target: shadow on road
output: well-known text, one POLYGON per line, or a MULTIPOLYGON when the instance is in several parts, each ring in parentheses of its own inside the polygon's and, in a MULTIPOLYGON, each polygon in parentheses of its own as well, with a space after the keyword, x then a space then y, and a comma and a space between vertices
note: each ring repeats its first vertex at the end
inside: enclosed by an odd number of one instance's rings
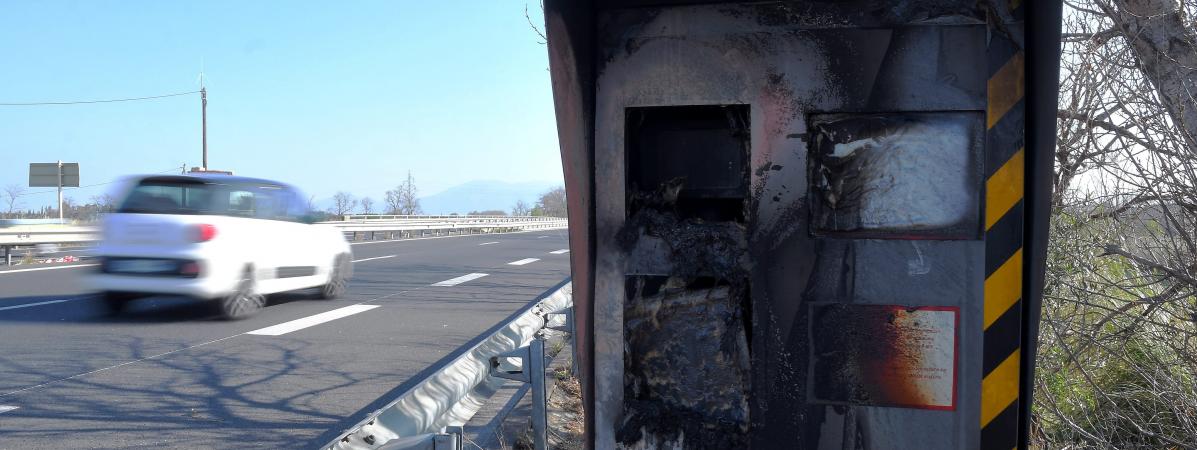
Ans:
MULTIPOLYGON (((51 302, 55 303, 0 311, 0 322, 98 323, 119 323, 124 324, 205 321, 221 321, 215 302, 184 297, 162 296, 147 297, 130 302, 120 314, 112 314, 97 296, 92 294, 68 296, 34 296, 12 297, 0 299, 0 307, 4 307, 51 302)), ((267 296, 267 308, 259 314, 270 314, 270 307, 294 302, 307 301, 322 302, 315 298, 315 292, 299 291, 267 296)))
MULTIPOLYGON (((112 345, 128 345, 138 363, 64 380, 42 373, 52 384, 15 393, 0 391, 0 404, 13 404, 21 406, 0 418, 0 448, 114 448, 155 446, 173 448, 292 448, 297 440, 309 439, 342 420, 347 411, 328 393, 387 376, 383 373, 369 372, 352 375, 340 369, 341 365, 315 361, 312 344, 299 341, 260 342, 251 347, 225 346, 202 347, 160 357, 160 348, 143 347, 144 341, 113 340, 112 345)), ((37 374, 45 369, 0 355, 0 373, 37 374)))

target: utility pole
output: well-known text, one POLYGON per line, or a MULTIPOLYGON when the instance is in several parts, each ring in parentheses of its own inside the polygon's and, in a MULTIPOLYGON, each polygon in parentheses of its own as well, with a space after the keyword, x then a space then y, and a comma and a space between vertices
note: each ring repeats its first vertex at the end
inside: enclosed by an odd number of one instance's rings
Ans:
POLYGON ((57 160, 57 180, 58 214, 61 223, 64 219, 63 206, 63 181, 62 170, 63 164, 61 160, 57 160))
POLYGON ((202 168, 206 170, 208 161, 207 143, 206 134, 206 108, 207 104, 206 95, 206 89, 202 84, 202 74, 201 76, 201 89, 200 89, 202 109, 202 149, 203 153, 202 160, 202 168))

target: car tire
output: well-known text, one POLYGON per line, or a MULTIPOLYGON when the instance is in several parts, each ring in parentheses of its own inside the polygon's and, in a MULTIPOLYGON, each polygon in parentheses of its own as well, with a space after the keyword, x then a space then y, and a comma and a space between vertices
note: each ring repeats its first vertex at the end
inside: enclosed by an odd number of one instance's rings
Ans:
POLYGON ((134 300, 136 297, 130 294, 114 292, 100 292, 100 297, 109 313, 115 315, 124 311, 130 301, 134 300))
POLYGON ((252 316, 265 306, 265 297, 255 291, 255 286, 252 267, 247 267, 243 272, 235 291, 221 298, 219 302, 220 313, 223 318, 230 320, 242 319, 252 316))
POLYGON ((320 287, 319 297, 322 299, 334 299, 343 295, 346 289, 349 258, 343 254, 337 256, 334 261, 331 270, 330 278, 328 282, 320 287))

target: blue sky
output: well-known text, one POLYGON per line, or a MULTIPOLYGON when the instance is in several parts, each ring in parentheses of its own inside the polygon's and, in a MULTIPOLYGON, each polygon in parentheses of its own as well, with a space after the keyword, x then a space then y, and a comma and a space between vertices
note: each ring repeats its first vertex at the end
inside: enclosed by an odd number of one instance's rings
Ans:
MULTIPOLYGON (((411 170, 424 196, 471 180, 556 181, 562 180, 545 47, 523 17, 526 2, 534 20, 541 21, 537 2, 487 0, 467 2, 383 1, 325 2, 307 1, 110 1, 4 1, 0 10, 0 103, 126 98, 196 90, 202 64, 208 91, 209 166, 289 182, 321 198, 342 190, 379 199, 411 170)), ((66 106, 0 107, 0 185, 27 184, 28 162, 79 161, 84 185, 104 183, 126 174, 159 172, 200 164, 200 101, 197 94, 150 101, 66 106)), ((32 208, 54 203, 54 194, 26 195, 22 206, 32 208)), ((108 185, 66 192, 77 201, 105 192, 108 185)))

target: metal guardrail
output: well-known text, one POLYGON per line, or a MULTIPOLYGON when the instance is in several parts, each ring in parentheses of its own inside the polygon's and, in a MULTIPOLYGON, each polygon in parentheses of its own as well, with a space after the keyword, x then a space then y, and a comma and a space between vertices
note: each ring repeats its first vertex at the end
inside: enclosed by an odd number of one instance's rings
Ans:
POLYGON ((412 450, 417 449, 456 450, 461 448, 462 437, 459 430, 485 402, 485 392, 492 392, 507 378, 531 383, 533 394, 533 417, 534 439, 537 450, 544 449, 547 424, 544 381, 545 373, 543 330, 547 328, 570 331, 569 313, 572 309, 572 284, 568 282, 501 326, 489 335, 388 404, 323 446, 321 450, 412 450), (567 317, 565 326, 552 326, 546 322, 559 313, 567 317), (521 359, 521 366, 510 366, 510 359, 521 359), (428 445, 439 438, 442 445, 428 445))
POLYGON ((517 229, 526 230, 564 228, 568 225, 566 219, 553 218, 543 219, 537 218, 533 220, 487 219, 452 220, 439 219, 433 220, 414 219, 383 221, 321 222, 325 224, 335 226, 347 232, 382 231, 452 230, 475 229, 517 229))
POLYGON ((560 220, 560 218, 545 216, 503 216, 481 215, 372 215, 343 215, 341 221, 368 221, 391 220, 409 220, 432 219, 465 220, 487 219, 494 220, 524 221, 535 220, 545 221, 560 220))
MULTIPOLYGON (((351 241, 364 240, 415 238, 417 231, 421 237, 431 232, 436 235, 449 234, 502 232, 567 228, 567 219, 548 217, 461 216, 345 216, 347 221, 321 222, 341 229, 351 241)), ((0 228, 0 247, 7 256, 13 246, 91 242, 98 239, 99 228, 91 226, 49 225, 19 225, 0 228)))
POLYGON ((49 243, 68 243, 87 242, 95 240, 98 229, 91 227, 63 226, 50 225, 33 225, 29 226, 20 226, 5 228, 0 228, 0 245, 4 246, 15 245, 31 245, 49 243))

